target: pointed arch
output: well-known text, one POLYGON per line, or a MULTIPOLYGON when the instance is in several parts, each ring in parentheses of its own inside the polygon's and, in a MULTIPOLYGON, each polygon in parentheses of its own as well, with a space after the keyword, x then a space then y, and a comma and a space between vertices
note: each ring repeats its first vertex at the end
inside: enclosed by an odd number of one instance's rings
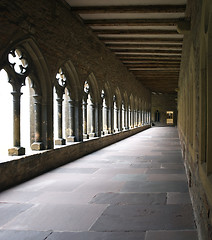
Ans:
MULTIPOLYGON (((12 72, 8 58, 8 54, 12 51, 20 50, 21 53, 26 57, 27 61, 27 71, 25 75, 30 79, 31 86, 34 91, 33 96, 34 100, 32 103, 34 110, 30 109, 31 113, 30 126, 31 138, 35 142, 31 146, 33 150, 38 150, 52 148, 53 144, 53 138, 52 131, 53 127, 52 120, 52 111, 53 113, 52 104, 52 82, 51 84, 48 68, 44 57, 39 48, 37 44, 33 38, 25 38, 27 39, 18 40, 9 45, 8 46, 4 54, 3 53, 4 61, 3 67, 10 75, 14 80, 17 76, 12 72)), ((22 86, 25 85, 25 80, 24 78, 22 86)), ((17 153, 10 153, 19 155, 18 151, 17 153)))

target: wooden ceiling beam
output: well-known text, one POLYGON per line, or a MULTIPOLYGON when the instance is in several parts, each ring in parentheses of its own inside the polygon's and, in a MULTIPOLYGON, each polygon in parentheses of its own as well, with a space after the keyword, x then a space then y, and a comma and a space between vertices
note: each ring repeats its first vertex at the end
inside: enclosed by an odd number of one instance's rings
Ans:
POLYGON ((165 34, 179 35, 179 34, 176 29, 171 30, 163 29, 92 29, 92 31, 98 35, 118 34, 131 35, 135 34, 138 35, 167 35, 165 34))
POLYGON ((186 9, 186 5, 135 5, 125 6, 121 5, 123 6, 73 6, 71 7, 71 11, 79 14, 99 14, 118 13, 184 13, 186 9))
POLYGON ((183 39, 181 38, 160 38, 162 37, 152 38, 137 37, 123 38, 117 37, 99 36, 99 39, 105 43, 105 44, 110 43, 115 43, 119 42, 124 43, 128 42, 135 43, 156 43, 182 43, 183 41, 183 39))
POLYGON ((151 53, 150 54, 146 53, 148 54, 137 53, 133 54, 134 53, 119 53, 115 54, 121 59, 138 59, 147 58, 145 59, 150 58, 148 59, 160 58, 162 59, 163 58, 180 59, 181 59, 181 55, 179 54, 166 54, 168 53, 161 55, 163 54, 159 55, 157 54, 155 55, 151 53), (140 55, 137 55, 138 54, 140 55))
POLYGON ((172 62, 168 61, 164 62, 144 62, 146 61, 142 62, 132 62, 128 61, 130 62, 122 62, 125 66, 130 65, 128 66, 132 65, 135 66, 150 65, 156 66, 161 65, 166 65, 164 66, 169 65, 173 65, 180 66, 180 62, 172 62))
POLYGON ((124 60, 128 59, 126 60, 135 59, 139 60, 142 59, 175 59, 180 60, 181 58, 181 56, 179 55, 155 55, 151 54, 147 55, 148 54, 141 55, 143 54, 137 55, 133 55, 132 53, 132 55, 124 53, 119 54, 121 55, 116 55, 118 56, 120 60, 124 60))
POLYGON ((89 26, 91 27, 94 26, 176 26, 177 24, 182 22, 185 21, 184 18, 174 18, 170 19, 94 19, 84 20, 84 23, 89 26))
POLYGON ((170 64, 166 63, 164 64, 160 64, 156 63, 158 64, 124 64, 124 66, 126 66, 128 68, 145 68, 143 67, 150 68, 158 68, 165 67, 169 68, 171 67, 180 68, 180 64, 170 64))
POLYGON ((106 46, 110 49, 115 49, 113 50, 118 49, 116 50, 121 49, 182 49, 182 45, 176 44, 106 44, 106 46))
POLYGON ((110 50, 116 54, 127 53, 133 53, 131 54, 136 53, 159 53, 174 54, 181 54, 182 52, 181 48, 180 50, 176 50, 168 49, 169 50, 163 49, 117 49, 119 50, 115 49, 112 49, 110 50))
POLYGON ((132 67, 127 69, 129 69, 129 71, 140 71, 138 72, 143 71, 158 71, 156 72, 160 71, 161 73, 161 71, 170 72, 175 72, 179 73, 180 68, 178 67, 179 68, 163 67, 147 67, 149 68, 145 67, 132 67))

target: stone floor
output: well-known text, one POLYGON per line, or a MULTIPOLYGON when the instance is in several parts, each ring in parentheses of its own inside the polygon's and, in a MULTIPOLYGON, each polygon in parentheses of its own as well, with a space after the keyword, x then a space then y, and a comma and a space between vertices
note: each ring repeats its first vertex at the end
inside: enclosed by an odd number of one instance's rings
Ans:
POLYGON ((197 236, 184 167, 181 155, 180 146, 176 127, 161 127, 159 128, 152 128, 103 149, 81 158, 74 162, 66 165, 6 191, 0 193, 0 240, 99 240, 198 240, 197 236))

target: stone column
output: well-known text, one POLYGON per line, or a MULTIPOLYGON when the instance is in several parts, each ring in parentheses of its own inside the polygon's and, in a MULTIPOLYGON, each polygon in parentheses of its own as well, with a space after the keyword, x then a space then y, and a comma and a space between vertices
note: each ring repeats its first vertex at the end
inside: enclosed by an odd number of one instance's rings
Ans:
POLYGON ((131 110, 131 127, 134 128, 134 110, 131 110))
POLYGON ((11 93, 13 96, 13 143, 14 147, 9 149, 8 150, 8 155, 13 156, 17 156, 26 154, 25 153, 25 148, 21 147, 20 144, 20 98, 22 94, 20 91, 20 87, 19 89, 15 90, 11 93))
POLYGON ((101 137, 102 123, 102 104, 97 103, 95 109, 95 130, 94 128, 95 136, 97 137, 101 137))
POLYGON ((68 101, 69 109, 69 136, 67 138, 67 142, 74 142, 75 140, 75 104, 74 100, 69 99, 71 100, 68 101))
POLYGON ((74 115, 74 127, 75 137, 75 141, 78 141, 79 142, 83 141, 83 112, 82 114, 83 110, 82 100, 75 100, 74 115))
POLYGON ((82 108, 83 115, 83 139, 88 139, 89 137, 87 133, 87 101, 83 100, 83 105, 82 103, 83 109, 82 108))
POLYGON ((35 129, 35 141, 36 142, 32 143, 31 148, 33 150, 43 150, 44 148, 44 144, 43 146, 41 135, 42 137, 42 126, 41 109, 41 102, 42 98, 41 96, 36 94, 36 95, 33 96, 34 100, 34 115, 35 121, 34 119, 35 129))
POLYGON ((120 131, 122 131, 122 107, 121 105, 119 111, 118 109, 119 115, 118 113, 119 117, 119 121, 117 122, 119 122, 118 129, 120 131))
POLYGON ((117 105, 115 109, 116 119, 116 127, 115 132, 118 132, 119 130, 119 111, 117 107, 117 105))
POLYGON ((126 128, 128 131, 129 127, 129 108, 127 106, 126 111, 126 128))
POLYGON ((104 116, 104 109, 103 102, 102 100, 100 107, 100 121, 101 125, 100 125, 101 127, 100 131, 101 129, 101 136, 104 135, 104 118, 103 120, 104 116))
POLYGON ((134 127, 137 127, 137 110, 134 110, 134 127))
POLYGON ((142 127, 144 124, 144 111, 142 109, 142 127))
POLYGON ((106 107, 106 117, 107 123, 106 121, 107 129, 107 133, 110 134, 111 132, 110 123, 109 119, 110 121, 110 111, 109 107, 106 107))
POLYGON ((125 106, 123 110, 124 114, 123 113, 124 119, 123 120, 124 124, 123 129, 126 130, 127 128, 126 114, 127 110, 126 112, 126 108, 125 106))
POLYGON ((114 106, 112 106, 111 109, 110 114, 111 112, 111 134, 114 133, 114 106))
POLYGON ((92 101, 90 105, 91 109, 91 133, 89 133, 89 139, 91 137, 95 137, 96 136, 95 131, 95 119, 96 121, 95 116, 95 104, 93 104, 92 101))
POLYGON ((64 138, 63 140, 62 134, 63 134, 62 130, 63 132, 62 127, 62 105, 63 99, 61 98, 57 98, 56 100, 57 102, 58 110, 57 114, 58 118, 58 139, 55 140, 55 145, 64 145, 66 144, 66 140, 64 138))

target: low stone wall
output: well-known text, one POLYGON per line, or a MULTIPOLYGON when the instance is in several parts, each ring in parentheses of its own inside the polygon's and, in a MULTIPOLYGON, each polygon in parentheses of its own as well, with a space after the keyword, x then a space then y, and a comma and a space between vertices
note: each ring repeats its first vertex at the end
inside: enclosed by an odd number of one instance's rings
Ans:
POLYGON ((130 130, 121 132, 113 135, 109 135, 99 138, 95 138, 84 142, 76 143, 72 145, 65 146, 58 148, 44 151, 33 155, 21 157, 19 159, 13 160, 6 162, 0 164, 0 191, 4 190, 8 188, 38 176, 48 171, 73 161, 83 156, 98 150, 109 145, 140 132, 149 128, 151 126, 146 126, 140 127, 130 130))

